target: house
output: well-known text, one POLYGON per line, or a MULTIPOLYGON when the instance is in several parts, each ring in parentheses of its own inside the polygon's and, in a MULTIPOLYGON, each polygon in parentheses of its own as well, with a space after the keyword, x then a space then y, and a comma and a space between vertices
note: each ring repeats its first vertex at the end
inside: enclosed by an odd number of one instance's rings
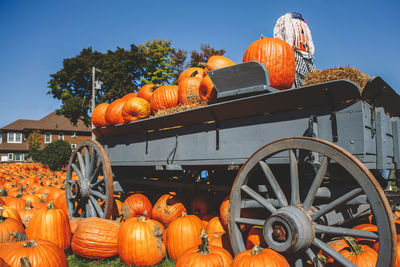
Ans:
POLYGON ((57 140, 64 140, 70 143, 72 150, 82 141, 91 139, 91 128, 86 126, 80 120, 76 126, 71 123, 69 119, 61 115, 57 115, 55 111, 46 116, 39 120, 29 120, 19 119, 0 129, 0 162, 9 161, 21 162, 27 160, 27 156, 29 149, 28 141, 30 136, 35 132, 37 135, 41 150, 47 145, 57 140))

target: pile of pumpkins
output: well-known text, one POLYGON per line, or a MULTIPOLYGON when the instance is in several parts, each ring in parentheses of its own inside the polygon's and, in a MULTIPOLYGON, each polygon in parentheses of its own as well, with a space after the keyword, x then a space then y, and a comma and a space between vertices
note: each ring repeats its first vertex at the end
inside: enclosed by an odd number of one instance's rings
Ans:
MULTIPOLYGON (((178 85, 161 85, 147 84, 141 87, 138 92, 129 93, 121 98, 115 100, 111 103, 102 103, 96 106, 92 113, 92 122, 95 127, 99 127, 127 123, 149 117, 151 114, 155 114, 160 110, 172 108, 181 105, 186 105, 200 101, 206 103, 214 100, 216 96, 216 91, 212 82, 206 72, 236 64, 227 57, 215 55, 210 57, 206 63, 204 68, 198 67, 192 67, 185 70, 181 73, 178 79, 178 85)), ((295 75, 295 60, 294 53, 290 45, 284 41, 278 38, 262 38, 252 43, 246 50, 243 57, 243 62, 254 61, 258 61, 262 63, 267 67, 269 75, 270 86, 282 90, 291 88, 295 75)))

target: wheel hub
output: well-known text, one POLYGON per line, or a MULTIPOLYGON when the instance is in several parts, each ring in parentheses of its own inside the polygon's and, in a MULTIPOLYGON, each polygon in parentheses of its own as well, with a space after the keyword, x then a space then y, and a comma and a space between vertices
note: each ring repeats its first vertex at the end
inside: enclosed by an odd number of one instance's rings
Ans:
POLYGON ((264 224, 263 234, 267 244, 273 249, 279 252, 294 252, 303 251, 310 246, 315 236, 315 231, 313 222, 311 218, 304 209, 296 206, 288 206, 280 209, 269 217, 264 224))
POLYGON ((72 199, 85 199, 89 197, 90 193, 90 189, 89 182, 86 180, 82 182, 80 181, 75 181, 71 183, 70 190, 70 194, 72 199))

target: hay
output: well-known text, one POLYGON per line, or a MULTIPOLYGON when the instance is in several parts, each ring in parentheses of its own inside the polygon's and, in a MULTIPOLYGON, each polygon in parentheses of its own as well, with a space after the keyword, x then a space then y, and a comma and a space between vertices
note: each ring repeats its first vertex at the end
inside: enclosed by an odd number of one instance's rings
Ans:
POLYGON ((182 105, 180 104, 174 107, 169 108, 165 109, 159 110, 155 113, 153 117, 163 116, 166 115, 174 113, 183 111, 200 107, 207 105, 207 102, 197 101, 192 103, 182 105))
POLYGON ((322 70, 318 70, 308 73, 303 83, 303 86, 311 85, 329 81, 341 79, 346 79, 351 81, 358 85, 362 91, 370 78, 368 75, 363 73, 356 68, 348 67, 337 67, 339 68, 334 68, 322 70))

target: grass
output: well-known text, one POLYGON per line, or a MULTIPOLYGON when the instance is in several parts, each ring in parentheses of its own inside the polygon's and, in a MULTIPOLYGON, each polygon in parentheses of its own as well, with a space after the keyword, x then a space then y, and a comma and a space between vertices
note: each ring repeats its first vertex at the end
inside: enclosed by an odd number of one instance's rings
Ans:
MULTIPOLYGON (((85 267, 89 266, 104 267, 127 267, 124 263, 118 256, 113 258, 107 259, 102 259, 96 260, 83 258, 76 255, 71 252, 67 253, 68 266, 71 267, 85 267)), ((155 267, 171 267, 175 266, 175 261, 167 257, 159 264, 153 266, 155 267)))

